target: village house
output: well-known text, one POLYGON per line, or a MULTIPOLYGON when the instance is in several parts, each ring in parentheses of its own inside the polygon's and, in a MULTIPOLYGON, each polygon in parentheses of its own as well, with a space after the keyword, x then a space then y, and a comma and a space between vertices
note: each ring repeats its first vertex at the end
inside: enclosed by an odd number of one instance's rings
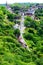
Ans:
POLYGON ((43 9, 43 5, 39 5, 38 8, 39 9, 43 9))
POLYGON ((32 16, 33 14, 34 16, 35 10, 35 8, 32 7, 28 9, 29 10, 24 13, 26 15, 32 16))

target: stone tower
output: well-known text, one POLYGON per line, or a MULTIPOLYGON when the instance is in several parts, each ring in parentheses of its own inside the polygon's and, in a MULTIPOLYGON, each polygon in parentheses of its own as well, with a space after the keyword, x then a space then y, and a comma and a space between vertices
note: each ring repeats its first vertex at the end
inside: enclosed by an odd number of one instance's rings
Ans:
POLYGON ((7 0, 6 2, 6 8, 8 5, 7 0))
POLYGON ((10 7, 7 1, 6 2, 6 8, 9 8, 10 7))

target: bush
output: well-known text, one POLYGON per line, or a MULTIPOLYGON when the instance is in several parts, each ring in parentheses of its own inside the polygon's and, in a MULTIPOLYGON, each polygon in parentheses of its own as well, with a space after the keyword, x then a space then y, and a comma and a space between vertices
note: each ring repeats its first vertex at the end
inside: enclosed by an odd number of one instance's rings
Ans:
POLYGON ((24 38, 26 38, 28 40, 32 40, 33 39, 33 35, 30 33, 26 33, 28 34, 24 34, 24 38))
POLYGON ((19 29, 15 29, 14 32, 15 36, 18 37, 20 36, 20 30, 19 29))

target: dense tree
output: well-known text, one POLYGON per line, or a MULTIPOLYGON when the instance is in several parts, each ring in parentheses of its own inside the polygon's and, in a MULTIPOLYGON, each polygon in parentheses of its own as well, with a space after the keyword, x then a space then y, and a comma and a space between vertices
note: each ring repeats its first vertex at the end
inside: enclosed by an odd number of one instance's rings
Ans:
POLYGON ((43 9, 39 9, 41 8, 37 9, 35 12, 35 16, 40 19, 41 19, 42 16, 43 18, 43 9))
POLYGON ((19 29, 15 29, 14 33, 16 37, 19 37, 20 35, 20 30, 19 29))
MULTIPOLYGON (((23 36, 24 36, 26 42, 32 50, 32 60, 35 61, 36 65, 40 65, 43 64, 41 60, 43 55, 42 51, 43 53, 43 48, 42 50, 43 46, 43 19, 40 19, 40 21, 31 20, 30 18, 26 17, 24 23, 26 27, 25 32, 23 36), (40 61, 41 61, 41 62, 40 63, 40 61)), ((37 12, 38 12, 38 11, 37 10, 37 12)), ((39 14, 40 14, 40 13, 39 12, 39 14)))

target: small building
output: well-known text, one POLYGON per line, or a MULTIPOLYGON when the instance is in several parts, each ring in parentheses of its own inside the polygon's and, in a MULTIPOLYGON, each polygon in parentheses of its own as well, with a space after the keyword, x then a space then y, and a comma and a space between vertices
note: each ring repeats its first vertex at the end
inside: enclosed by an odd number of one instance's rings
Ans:
POLYGON ((43 9, 43 5, 39 5, 38 8, 39 9, 43 9))
POLYGON ((27 9, 29 10, 24 13, 26 15, 32 16, 33 14, 34 16, 35 10, 33 8, 29 8, 31 9, 27 9))

